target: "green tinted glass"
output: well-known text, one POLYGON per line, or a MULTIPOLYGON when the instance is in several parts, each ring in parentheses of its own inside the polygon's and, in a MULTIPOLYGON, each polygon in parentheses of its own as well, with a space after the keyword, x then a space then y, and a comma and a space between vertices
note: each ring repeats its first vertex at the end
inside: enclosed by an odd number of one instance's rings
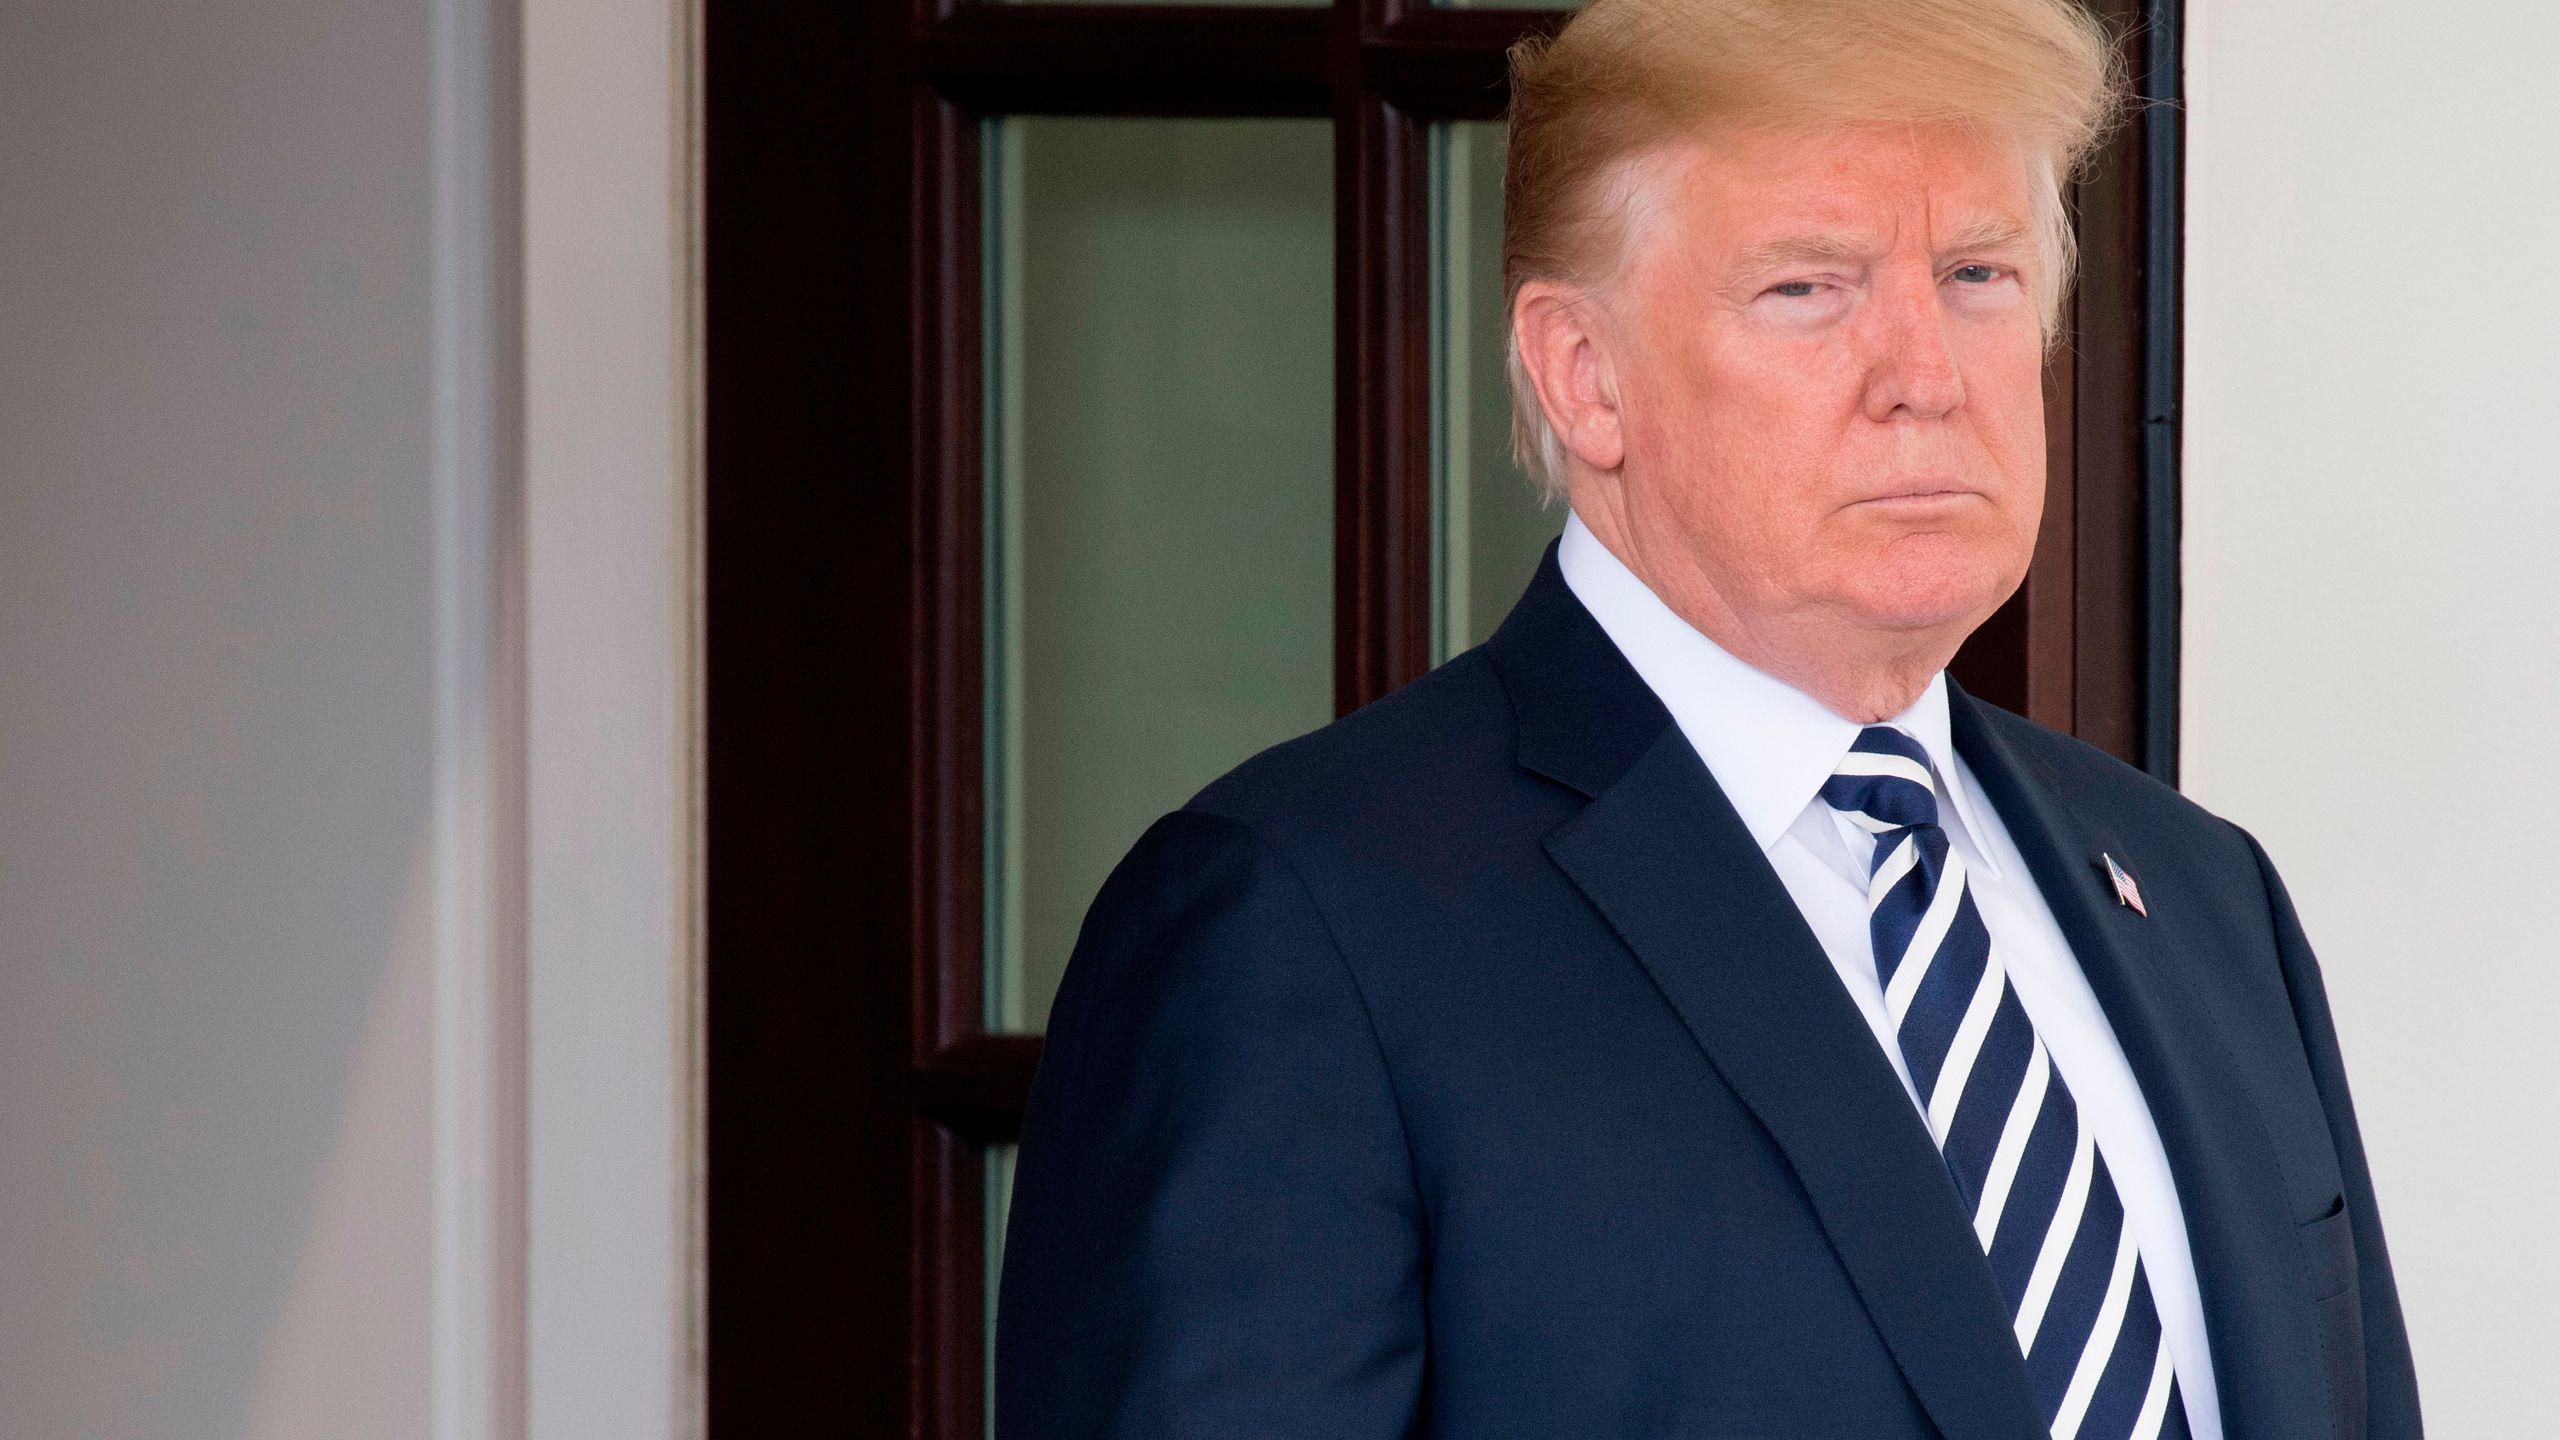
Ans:
POLYGON ((994 1435, 995 1403, 994 1381, 996 1349, 995 1334, 1002 1262, 1018 1146, 1007 1142, 986 1146, 982 1159, 984 1176, 985 1256, 982 1320, 984 1407, 988 1436, 994 1435))
POLYGON ((1435 532, 1437 559, 1435 657, 1443 658, 1485 640, 1518 598, 1548 541, 1560 533, 1565 513, 1561 504, 1541 507, 1535 488, 1510 457, 1510 399, 1504 359, 1508 322, 1501 272, 1504 126, 1499 122, 1459 122, 1435 126, 1432 135, 1435 532))
POLYGON ((1002 117, 984 133, 987 472, 986 639, 987 1028, 1039 1031, 1083 916, 1106 874, 1152 821, 1252 752, 1325 723, 1333 715, 1332 134, 1326 121, 1002 117))

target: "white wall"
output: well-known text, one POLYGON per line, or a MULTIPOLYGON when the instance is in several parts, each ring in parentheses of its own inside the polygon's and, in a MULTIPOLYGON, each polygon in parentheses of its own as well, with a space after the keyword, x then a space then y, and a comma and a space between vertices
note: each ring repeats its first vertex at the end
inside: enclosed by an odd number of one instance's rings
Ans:
POLYGON ((2551 1027, 2560 1019, 2560 946, 2546 816, 2560 811, 2551 717, 2560 713, 2560 433, 2559 191, 2548 162, 2560 129, 2560 11, 2534 0, 2197 0, 2190 5, 2183 767, 2188 792, 2262 837, 2286 877, 2324 962, 2383 1203, 2433 1433, 2448 1437, 2547 1434, 2560 1325, 2560 1234, 2547 1215, 2560 1172, 2551 1027))
POLYGON ((15 1440, 246 1436, 453 1440, 679 1436, 694 1423, 691 1120, 693 681, 688 8, 664 1, 16 0, 0 6, 0 801, 0 1434, 15 1440))
POLYGON ((431 1369, 434 645, 429 407, 432 362, 430 44, 423 17, 389 0, 211 0, 178 8, 125 0, 26 0, 0 8, 0 418, 0 1083, 0 1434, 33 1437, 428 1433, 431 1369))

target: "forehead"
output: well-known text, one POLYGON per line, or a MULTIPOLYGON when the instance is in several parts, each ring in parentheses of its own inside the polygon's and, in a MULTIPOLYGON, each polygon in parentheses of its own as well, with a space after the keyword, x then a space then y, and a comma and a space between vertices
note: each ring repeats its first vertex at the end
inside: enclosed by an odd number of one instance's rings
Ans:
POLYGON ((1685 247, 1729 254, 1782 255, 1791 248, 1814 252, 1887 249, 1897 246, 2024 242, 2031 233, 2034 185, 2027 156, 2017 144, 1947 127, 1897 126, 1772 131, 1728 130, 1677 142, 1655 156, 1666 229, 1685 247))

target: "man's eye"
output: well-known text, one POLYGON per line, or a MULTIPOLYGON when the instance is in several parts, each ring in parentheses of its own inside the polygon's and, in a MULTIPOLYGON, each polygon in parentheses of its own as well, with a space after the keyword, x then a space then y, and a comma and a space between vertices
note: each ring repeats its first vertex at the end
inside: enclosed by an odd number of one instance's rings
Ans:
POLYGON ((1770 293, 1792 298, 1805 298, 1811 296, 1817 288, 1816 282, 1800 280, 1780 283, 1771 287, 1770 293))
POLYGON ((1958 268, 1950 277, 1971 284, 1983 284, 1999 278, 2001 273, 1996 267, 1977 264, 1958 268))

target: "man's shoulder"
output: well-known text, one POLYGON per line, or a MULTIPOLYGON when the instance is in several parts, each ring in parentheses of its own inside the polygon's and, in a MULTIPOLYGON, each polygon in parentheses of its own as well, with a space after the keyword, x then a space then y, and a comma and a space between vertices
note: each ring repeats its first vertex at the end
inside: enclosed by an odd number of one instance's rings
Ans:
POLYGON ((2028 766, 2037 780, 2071 811, 2117 824, 2210 838, 2216 844, 2236 843, 2239 832, 2230 824, 2167 783, 2096 745, 1977 699, 1972 703, 1984 726, 2028 766))
POLYGON ((1324 837, 1366 837, 1362 847, 1443 827, 1528 780, 1516 767, 1516 728, 1509 696, 1481 649, 1465 652, 1390 694, 1325 726, 1255 754, 1200 791, 1184 807, 1185 812, 1214 815, 1242 824, 1283 845, 1324 837))

